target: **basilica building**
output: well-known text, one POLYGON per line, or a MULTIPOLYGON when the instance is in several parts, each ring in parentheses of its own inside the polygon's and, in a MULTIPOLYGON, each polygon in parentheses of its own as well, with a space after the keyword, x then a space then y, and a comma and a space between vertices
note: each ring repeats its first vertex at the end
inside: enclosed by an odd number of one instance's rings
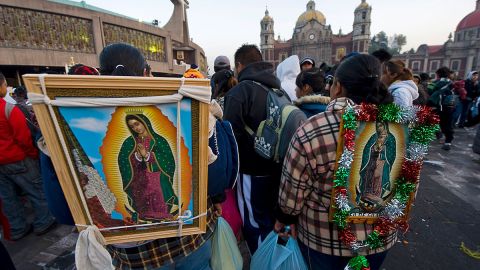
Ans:
POLYGON ((393 57, 399 59, 405 62, 410 69, 415 73, 420 73, 422 72, 429 73, 433 78, 437 69, 443 66, 448 67, 455 72, 459 78, 464 78, 471 71, 476 70, 480 70, 480 0, 476 0, 476 5, 475 9, 465 16, 458 24, 454 33, 449 36, 447 41, 443 44, 436 45, 422 44, 416 49, 393 57))
POLYGON ((370 30, 371 22, 371 15, 372 7, 364 0, 362 0, 358 7, 354 10, 353 31, 345 35, 340 29, 339 34, 334 34, 323 13, 317 10, 315 2, 311 0, 306 4, 306 11, 299 16, 295 25, 291 39, 287 40, 275 39, 274 24, 274 20, 270 15, 268 10, 265 11, 265 15, 261 21, 260 44, 261 50, 265 61, 272 63, 276 66, 285 59, 291 55, 298 55, 300 59, 307 57, 311 57, 319 64, 323 62, 330 64, 338 63, 344 56, 354 51, 364 53, 368 52, 371 38, 370 30))

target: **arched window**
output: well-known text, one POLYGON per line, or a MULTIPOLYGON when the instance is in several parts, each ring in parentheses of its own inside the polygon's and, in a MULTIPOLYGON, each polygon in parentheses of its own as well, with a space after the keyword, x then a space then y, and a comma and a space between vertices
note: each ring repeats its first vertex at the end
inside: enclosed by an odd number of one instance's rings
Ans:
POLYGON ((367 13, 365 12, 366 11, 362 12, 362 19, 365 20, 366 18, 367 13))
POLYGON ((361 34, 364 35, 365 33, 366 28, 365 25, 362 25, 361 28, 361 34))
POLYGON ((461 60, 452 60, 451 63, 451 70, 456 71, 458 72, 460 68, 461 60))

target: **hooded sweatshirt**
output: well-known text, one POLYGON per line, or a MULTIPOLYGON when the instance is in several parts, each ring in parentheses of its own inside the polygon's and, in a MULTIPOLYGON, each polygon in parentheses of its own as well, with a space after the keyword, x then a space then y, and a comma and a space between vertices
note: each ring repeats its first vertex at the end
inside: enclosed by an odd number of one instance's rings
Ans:
POLYGON ((286 91, 292 101, 297 99, 295 90, 296 86, 295 82, 297 77, 300 72, 300 68, 299 59, 297 55, 292 55, 279 64, 276 71, 277 76, 281 83, 282 89, 286 91))
POLYGON ((467 99, 467 92, 465 88, 465 82, 463 81, 457 81, 453 83, 453 89, 455 94, 459 96, 460 100, 463 101, 467 99))
POLYGON ((319 113, 321 113, 325 111, 327 107, 331 100, 331 98, 329 97, 324 96, 320 95, 308 95, 300 98, 295 101, 294 102, 294 106, 295 105, 304 112, 307 117, 308 118, 319 113))
POLYGON ((467 78, 465 82, 465 88, 467 92, 467 96, 470 101, 475 99, 480 93, 480 85, 479 83, 475 84, 476 83, 472 81, 473 74, 477 72, 475 71, 471 71, 470 73, 469 71, 467 78))
POLYGON ((418 88, 416 84, 411 80, 406 80, 404 81, 396 81, 389 86, 388 90, 392 95, 394 99, 394 103, 402 107, 413 106, 413 101, 419 97, 418 88))
POLYGON ((258 155, 254 149, 254 138, 244 129, 247 124, 252 130, 256 131, 261 121, 265 120, 267 115, 266 109, 267 91, 252 81, 258 82, 269 88, 280 88, 280 82, 274 74, 274 70, 272 64, 265 62, 257 62, 246 66, 238 75, 239 83, 229 91, 225 97, 224 119, 231 123, 238 145, 240 160, 240 172, 246 174, 257 176, 266 176, 279 175, 281 171, 281 167, 273 161, 267 160, 258 155))
POLYGON ((0 165, 11 164, 23 160, 27 157, 38 159, 38 150, 34 147, 30 131, 27 125, 25 116, 18 107, 14 107, 8 118, 5 113, 6 101, 0 97, 0 165))
POLYGON ((468 80, 472 80, 473 74, 477 73, 478 75, 478 72, 476 71, 473 71, 469 72, 466 79, 468 80))

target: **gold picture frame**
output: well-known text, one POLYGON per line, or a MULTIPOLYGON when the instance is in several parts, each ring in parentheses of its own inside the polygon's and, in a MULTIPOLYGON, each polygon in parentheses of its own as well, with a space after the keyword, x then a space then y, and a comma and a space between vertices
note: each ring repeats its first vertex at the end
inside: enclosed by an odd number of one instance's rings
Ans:
MULTIPOLYGON (((98 226, 108 244, 121 243, 179 236, 204 233, 206 229, 207 193, 208 105, 192 98, 184 97, 181 101, 143 106, 59 107, 46 104, 34 104, 33 108, 64 194, 78 229, 82 230, 91 225, 98 226), (180 225, 179 218, 185 218, 180 225), (140 128, 133 126, 140 123, 140 128)), ((179 93, 180 86, 204 87, 208 89, 210 85, 209 80, 191 79, 96 76, 36 75, 29 74, 22 76, 29 93, 44 94, 50 101, 84 98, 121 98, 171 96, 179 93)))

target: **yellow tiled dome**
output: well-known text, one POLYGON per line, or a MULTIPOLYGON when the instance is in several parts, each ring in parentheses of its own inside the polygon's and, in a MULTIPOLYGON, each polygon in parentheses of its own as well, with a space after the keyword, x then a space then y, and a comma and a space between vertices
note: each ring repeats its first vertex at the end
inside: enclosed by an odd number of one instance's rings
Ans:
POLYGON ((265 12, 265 16, 263 17, 262 21, 273 21, 273 19, 270 15, 269 17, 269 13, 267 9, 265 12))
POLYGON ((361 9, 369 8, 370 7, 368 3, 367 4, 366 0, 362 0, 362 1, 358 7, 357 6, 356 10, 361 9))
POLYGON ((296 27, 301 26, 309 22, 310 21, 315 20, 319 22, 324 25, 326 24, 326 19, 324 15, 324 14, 319 11, 315 10, 307 10, 307 11, 300 15, 296 23, 296 27))

